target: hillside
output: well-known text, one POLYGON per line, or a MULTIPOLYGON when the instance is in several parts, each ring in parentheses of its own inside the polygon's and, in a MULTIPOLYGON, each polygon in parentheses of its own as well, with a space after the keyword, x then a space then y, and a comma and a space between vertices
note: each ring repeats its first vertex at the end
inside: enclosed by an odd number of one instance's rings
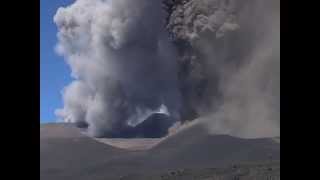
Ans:
POLYGON ((256 162, 262 163, 280 160, 280 144, 275 142, 271 139, 241 139, 229 136, 219 135, 208 135, 199 126, 194 126, 163 140, 157 145, 151 149, 143 151, 124 150, 107 144, 98 142, 92 138, 86 136, 69 124, 46 124, 41 126, 40 135, 40 176, 42 180, 55 180, 59 179, 80 180, 119 179, 119 177, 127 175, 130 177, 151 175, 165 173, 171 170, 190 168, 192 169, 221 167, 230 166, 233 164, 256 162))

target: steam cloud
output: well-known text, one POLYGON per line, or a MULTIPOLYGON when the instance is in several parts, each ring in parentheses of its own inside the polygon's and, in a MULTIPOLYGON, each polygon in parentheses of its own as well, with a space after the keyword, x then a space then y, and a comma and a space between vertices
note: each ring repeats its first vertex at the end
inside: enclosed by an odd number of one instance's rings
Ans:
MULTIPOLYGON (((59 8, 54 18, 59 30, 57 52, 64 56, 71 68, 74 81, 63 90, 64 109, 57 109, 56 114, 65 121, 74 122, 80 126, 88 127, 89 133, 94 136, 102 136, 118 132, 127 127, 137 125, 154 112, 159 112, 167 114, 182 122, 200 117, 198 121, 205 124, 209 131, 213 133, 224 133, 244 137, 278 136, 280 132, 280 4, 278 0, 189 0, 185 1, 161 0, 77 0, 74 4, 63 8, 59 8), (163 1, 167 6, 169 17, 162 7, 163 1), (167 17, 167 30, 164 22, 167 17), (173 41, 169 40, 169 33, 173 41)), ((181 122, 177 122, 171 130, 181 126, 181 122)))

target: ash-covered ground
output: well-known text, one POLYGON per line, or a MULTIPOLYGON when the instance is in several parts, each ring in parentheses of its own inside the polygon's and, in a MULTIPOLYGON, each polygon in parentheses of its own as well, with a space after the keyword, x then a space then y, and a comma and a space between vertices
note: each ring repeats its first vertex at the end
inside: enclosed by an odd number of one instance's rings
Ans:
POLYGON ((122 179, 131 180, 135 179, 139 180, 156 179, 177 179, 181 180, 190 179, 202 180, 207 179, 233 179, 237 177, 241 179, 262 179, 273 178, 280 179, 280 143, 272 138, 244 139, 234 137, 226 135, 211 135, 204 131, 203 127, 196 124, 168 137, 160 139, 155 144, 156 138, 152 142, 141 139, 132 140, 141 148, 137 149, 129 145, 125 146, 130 140, 113 139, 113 143, 106 141, 102 143, 82 133, 80 129, 76 128, 72 124, 60 123, 52 124, 41 125, 40 130, 40 180, 118 180, 122 179), (148 142, 152 144, 152 148, 148 147, 148 142))

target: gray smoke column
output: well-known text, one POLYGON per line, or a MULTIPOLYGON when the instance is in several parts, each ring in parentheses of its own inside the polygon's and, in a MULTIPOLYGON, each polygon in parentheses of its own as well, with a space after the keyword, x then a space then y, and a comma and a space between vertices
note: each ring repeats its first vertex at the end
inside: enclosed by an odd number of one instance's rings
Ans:
POLYGON ((68 122, 74 122, 80 126, 88 127, 89 133, 94 136, 102 136, 120 131, 130 124, 136 124, 142 121, 151 112, 157 112, 166 109, 166 113, 179 118, 180 96, 177 86, 177 80, 174 48, 169 42, 164 27, 165 13, 161 7, 161 0, 77 0, 71 6, 59 8, 53 19, 58 28, 58 44, 56 49, 59 54, 64 56, 71 68, 74 81, 63 90, 64 108, 56 110, 56 115, 68 122))
MULTIPOLYGON (((219 105, 214 112, 208 113, 209 130, 213 133, 223 133, 248 138, 280 136, 280 1, 270 0, 266 1, 260 0, 244 2, 238 9, 236 21, 240 28, 226 36, 223 45, 227 49, 223 54, 219 53, 219 58, 224 58, 219 62, 218 73, 220 77, 219 89, 222 93, 219 105)), ((215 57, 215 54, 208 53, 210 58, 215 57)))
POLYGON ((180 47, 179 58, 179 82, 182 89, 183 105, 187 105, 188 109, 185 117, 191 119, 199 117, 199 121, 204 123, 211 133, 218 134, 223 133, 243 137, 257 137, 280 136, 280 0, 194 0, 178 1, 166 0, 167 9, 170 13, 167 27, 174 37, 176 44, 180 47), (196 116, 190 118, 190 112, 195 112, 196 116))
POLYGON ((280 136, 280 0, 77 0, 72 5, 58 9, 54 19, 58 29, 58 39, 57 52, 64 56, 71 68, 74 81, 63 90, 64 107, 55 113, 65 121, 75 122, 78 126, 87 127, 92 136, 103 136, 121 132, 129 126, 138 125, 153 113, 160 112, 168 115, 179 121, 170 130, 175 131, 187 121, 197 119, 205 125, 211 133, 223 133, 243 137, 280 136))

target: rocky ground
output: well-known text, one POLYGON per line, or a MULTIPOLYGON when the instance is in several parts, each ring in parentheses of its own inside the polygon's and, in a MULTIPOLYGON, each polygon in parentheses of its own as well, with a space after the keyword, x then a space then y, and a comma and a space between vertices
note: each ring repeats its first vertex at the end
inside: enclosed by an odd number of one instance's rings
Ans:
POLYGON ((149 141, 133 139, 137 148, 150 143, 153 147, 149 149, 127 149, 122 147, 131 147, 126 143, 130 142, 130 138, 125 140, 117 139, 102 143, 81 133, 80 130, 68 124, 60 123, 58 124, 49 124, 41 125, 40 132, 40 179, 45 180, 117 180, 121 179, 132 180, 137 179, 141 180, 148 179, 181 179, 185 180, 192 179, 227 179, 239 177, 238 179, 262 179, 271 176, 276 178, 280 176, 280 143, 271 138, 249 139, 242 139, 225 135, 210 135, 200 126, 196 124, 156 143, 153 141, 149 141), (119 149, 119 142, 123 146, 119 149), (139 141, 144 143, 139 146, 139 141))
POLYGON ((146 176, 141 175, 131 176, 123 176, 118 179, 125 180, 184 180, 280 180, 280 162, 276 161, 274 162, 269 162, 249 164, 241 164, 233 165, 229 167, 221 168, 214 168, 192 169, 181 169, 169 171, 165 173, 146 176))

